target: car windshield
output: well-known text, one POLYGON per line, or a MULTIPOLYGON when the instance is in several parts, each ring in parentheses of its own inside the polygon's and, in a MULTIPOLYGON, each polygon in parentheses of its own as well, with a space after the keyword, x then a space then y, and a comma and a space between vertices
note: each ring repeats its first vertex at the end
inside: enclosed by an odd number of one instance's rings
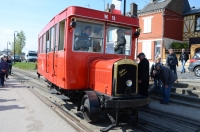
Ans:
POLYGON ((103 24, 94 23, 78 21, 76 23, 76 27, 74 33, 74 44, 73 49, 74 51, 83 52, 97 52, 102 53, 103 51, 103 44, 104 34, 103 36, 104 31, 103 24))
POLYGON ((35 53, 29 53, 29 56, 37 56, 37 54, 35 53))
POLYGON ((107 34, 106 41, 107 39, 106 48, 106 53, 109 54, 121 54, 130 55, 131 53, 131 45, 132 37, 131 39, 132 32, 131 28, 127 28, 118 26, 114 25, 116 26, 109 26, 107 29, 107 34))
POLYGON ((195 59, 199 58, 200 55, 199 54, 195 54, 193 57, 193 59, 195 59))

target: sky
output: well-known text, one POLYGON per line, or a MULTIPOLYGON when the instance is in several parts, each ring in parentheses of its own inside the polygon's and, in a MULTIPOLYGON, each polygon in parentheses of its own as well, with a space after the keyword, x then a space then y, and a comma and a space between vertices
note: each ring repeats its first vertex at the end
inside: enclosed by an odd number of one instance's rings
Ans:
MULTIPOLYGON (((7 47, 7 43, 10 42, 12 43, 14 40, 14 32, 17 33, 16 31, 20 32, 21 30, 25 32, 26 40, 26 45, 23 50, 23 52, 27 51, 28 50, 33 50, 37 51, 38 43, 38 35, 40 32, 51 19, 56 15, 69 6, 80 6, 88 8, 90 8, 103 11, 104 10, 104 6, 107 3, 111 4, 113 0, 0 0, 0 50, 6 49, 7 47)), ((134 2, 138 5, 138 9, 142 9, 146 4, 150 2, 150 0, 126 0, 126 11, 130 11, 130 3, 134 2)), ((193 6, 200 7, 200 2, 197 2, 200 0, 189 0, 190 5, 191 7, 193 6)), ((8 45, 9 50, 11 46, 12 45, 8 45)))

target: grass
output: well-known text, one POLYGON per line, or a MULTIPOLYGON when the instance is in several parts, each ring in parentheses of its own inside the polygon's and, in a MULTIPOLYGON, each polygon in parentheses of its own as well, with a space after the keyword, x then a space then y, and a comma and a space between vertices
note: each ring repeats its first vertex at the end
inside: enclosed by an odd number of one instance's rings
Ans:
POLYGON ((13 67, 25 70, 35 70, 35 67, 36 63, 31 63, 21 62, 17 62, 14 64, 13 62, 13 67))

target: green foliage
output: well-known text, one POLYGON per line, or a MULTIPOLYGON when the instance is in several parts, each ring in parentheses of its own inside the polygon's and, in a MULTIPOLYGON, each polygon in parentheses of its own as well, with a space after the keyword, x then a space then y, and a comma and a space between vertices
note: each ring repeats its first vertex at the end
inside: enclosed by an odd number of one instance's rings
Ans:
POLYGON ((174 49, 184 49, 182 48, 187 49, 189 48, 189 44, 187 43, 173 42, 171 46, 173 50, 174 49))
POLYGON ((33 63, 29 63, 21 62, 17 62, 14 64, 13 62, 13 66, 17 68, 19 68, 25 70, 35 70, 35 65, 37 64, 33 63))
MULTIPOLYGON (((25 47, 26 43, 26 37, 24 32, 22 31, 20 31, 18 35, 14 36, 16 37, 15 40, 15 54, 21 55, 20 54, 22 53, 22 49, 25 47)), ((14 42, 12 42, 12 50, 14 53, 14 42)))

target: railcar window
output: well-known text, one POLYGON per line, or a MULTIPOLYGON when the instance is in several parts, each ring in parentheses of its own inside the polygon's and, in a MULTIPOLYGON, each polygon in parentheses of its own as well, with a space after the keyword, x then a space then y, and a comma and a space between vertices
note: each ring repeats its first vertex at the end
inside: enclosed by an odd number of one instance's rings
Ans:
POLYGON ((47 31, 46 34, 46 52, 49 52, 50 50, 49 35, 49 31, 47 31))
POLYGON ((49 52, 53 51, 54 41, 54 28, 53 26, 50 30, 50 43, 49 52))
POLYGON ((45 53, 46 51, 46 34, 44 34, 43 37, 43 46, 42 50, 44 50, 41 52, 45 53))
POLYGON ((73 49, 74 51, 91 52, 102 52, 103 50, 103 39, 104 41, 103 34, 103 24, 90 23, 86 22, 77 21, 76 23, 76 27, 74 33, 74 40, 73 49))
POLYGON ((56 24, 55 27, 54 42, 54 49, 52 49, 56 51, 57 47, 56 49, 58 41, 58 24, 56 24))
POLYGON ((42 45, 43 47, 42 42, 42 36, 40 37, 39 46, 39 53, 42 53, 42 45))
POLYGON ((107 29, 106 48, 106 53, 109 54, 121 54, 130 55, 131 51, 131 40, 132 30, 129 28, 119 27, 115 26, 111 26, 107 29))
POLYGON ((63 22, 60 22, 59 31, 59 45, 58 50, 63 50, 64 48, 64 40, 65 26, 65 21, 61 21, 63 22))

